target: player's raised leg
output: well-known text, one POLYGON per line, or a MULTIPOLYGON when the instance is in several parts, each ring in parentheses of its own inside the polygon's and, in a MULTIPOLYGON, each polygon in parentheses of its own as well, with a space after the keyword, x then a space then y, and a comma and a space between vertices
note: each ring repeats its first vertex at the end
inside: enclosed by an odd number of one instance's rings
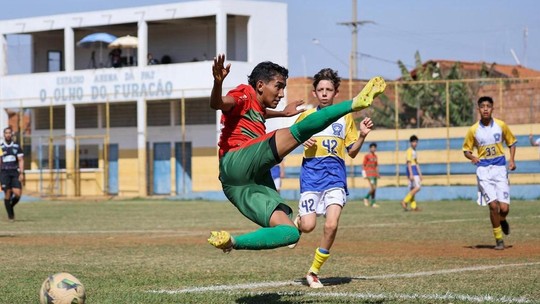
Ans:
POLYGON ((351 100, 346 101, 323 108, 308 116, 300 122, 293 124, 290 128, 277 130, 276 137, 276 145, 278 154, 282 158, 289 154, 293 150, 312 136, 317 133, 323 130, 338 119, 343 116, 349 113, 362 110, 370 106, 374 98, 384 92, 386 84, 382 77, 373 77, 366 85, 358 95, 351 100))
POLYGON ((366 85, 357 96, 353 98, 352 107, 354 111, 359 111, 369 107, 374 99, 374 98, 384 92, 386 85, 385 81, 382 77, 376 76, 378 77, 371 78, 366 85))

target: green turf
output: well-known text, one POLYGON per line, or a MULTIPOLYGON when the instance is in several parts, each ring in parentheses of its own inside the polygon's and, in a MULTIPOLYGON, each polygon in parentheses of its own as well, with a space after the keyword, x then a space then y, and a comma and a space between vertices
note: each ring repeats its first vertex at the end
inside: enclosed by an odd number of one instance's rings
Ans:
POLYGON ((380 209, 366 208, 359 202, 349 202, 343 213, 337 238, 331 257, 322 269, 321 276, 325 289, 312 290, 302 284, 302 279, 309 266, 322 231, 322 218, 314 233, 303 235, 296 250, 284 248, 267 251, 234 251, 227 255, 206 244, 209 230, 226 229, 238 234, 257 228, 240 214, 230 203, 195 201, 126 200, 101 202, 82 201, 72 202, 42 202, 22 203, 17 206, 17 222, 8 223, 3 213, 0 224, 0 303, 38 303, 38 291, 43 280, 51 273, 70 272, 82 281, 86 288, 89 303, 404 303, 452 303, 505 302, 540 303, 540 201, 513 201, 510 215, 511 235, 504 239, 512 247, 502 251, 491 250, 494 243, 486 207, 463 201, 419 202, 422 212, 403 212, 398 202, 382 202, 380 209), (151 293, 152 289, 173 291, 233 284, 247 284, 244 288, 232 287, 226 290, 173 293, 151 293), (268 286, 255 287, 251 284, 271 282, 268 286), (481 268, 490 265, 498 268, 481 268))

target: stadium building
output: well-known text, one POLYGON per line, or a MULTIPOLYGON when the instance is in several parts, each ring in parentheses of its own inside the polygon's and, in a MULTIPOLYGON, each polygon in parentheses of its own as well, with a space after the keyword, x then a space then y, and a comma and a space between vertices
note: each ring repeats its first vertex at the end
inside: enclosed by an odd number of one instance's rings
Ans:
MULTIPOLYGON (((247 76, 258 62, 269 60, 287 66, 287 5, 283 3, 252 1, 216 0, 191 2, 0 21, 0 125, 13 127, 25 152, 26 180, 24 193, 45 196, 171 196, 189 199, 197 198, 226 200, 218 180, 217 142, 220 129, 220 112, 210 109, 208 100, 213 82, 211 71, 214 55, 224 52, 232 66, 223 91, 247 80, 247 76), (264 32, 272 27, 272 35, 264 32)), ((433 85, 439 87, 440 106, 436 115, 430 115, 432 100, 424 100, 404 111, 404 100, 396 93, 411 85, 403 81, 389 82, 384 99, 378 97, 370 112, 378 129, 369 136, 368 142, 377 142, 381 177, 378 199, 400 200, 407 191, 404 154, 410 136, 414 134, 420 137, 419 150, 425 188, 419 194, 420 199, 476 198, 476 170, 463 155, 461 148, 466 131, 477 115, 474 105, 479 95, 493 95, 497 103, 495 116, 506 121, 518 139, 517 171, 511 173, 512 195, 521 198, 539 198, 540 167, 537 148, 528 145, 528 135, 538 130, 540 115, 540 72, 518 67, 469 63, 459 63, 463 75, 469 78, 460 83, 444 80, 434 80, 433 85), (455 86, 468 86, 469 118, 458 123, 451 121, 449 104, 458 102, 445 93, 455 86)), ((302 162, 302 148, 298 148, 285 159, 285 177, 281 193, 286 199, 298 200, 300 167, 302 162)), ((368 150, 366 143, 358 158, 347 160, 350 198, 356 199, 365 196, 367 184, 361 175, 363 154, 368 150)), ((302 99, 313 105, 311 78, 289 78, 286 95, 287 100, 302 99)), ((350 99, 361 89, 365 81, 342 79, 340 99, 350 99)), ((448 73, 456 63, 439 59, 425 63, 448 73)), ((268 121, 268 130, 291 124, 290 119, 273 119, 268 121)), ((367 114, 355 114, 357 119, 367 114)))
POLYGON ((18 140, 24 147, 26 164, 26 193, 66 196, 118 195, 122 196, 185 195, 191 192, 221 190, 217 177, 218 162, 216 144, 219 133, 219 113, 209 108, 208 99, 213 81, 211 71, 214 55, 224 52, 232 66, 224 90, 245 82, 255 63, 268 60, 287 65, 287 10, 285 4, 248 1, 216 1, 190 2, 9 20, 0 22, 0 122, 3 127, 8 125, 9 113, 18 117, 18 140), (30 46, 27 56, 17 47, 8 46, 8 41, 27 41, 30 46), (272 27, 272 34, 259 35, 262 29, 272 27), (29 70, 20 72, 21 59, 29 70))

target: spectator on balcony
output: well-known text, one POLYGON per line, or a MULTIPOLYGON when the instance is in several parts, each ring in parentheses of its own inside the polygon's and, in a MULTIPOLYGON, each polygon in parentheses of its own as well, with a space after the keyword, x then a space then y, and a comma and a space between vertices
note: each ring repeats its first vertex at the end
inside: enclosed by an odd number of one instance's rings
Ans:
POLYGON ((168 55, 164 55, 161 59, 161 63, 164 64, 168 64, 172 63, 172 58, 168 55))
POLYGON ((152 53, 148 53, 147 58, 148 62, 147 60, 147 65, 154 65, 159 64, 159 61, 153 57, 152 53))
POLYGON ((114 48, 109 54, 112 67, 117 68, 121 67, 122 65, 122 60, 121 56, 122 52, 120 48, 114 48))

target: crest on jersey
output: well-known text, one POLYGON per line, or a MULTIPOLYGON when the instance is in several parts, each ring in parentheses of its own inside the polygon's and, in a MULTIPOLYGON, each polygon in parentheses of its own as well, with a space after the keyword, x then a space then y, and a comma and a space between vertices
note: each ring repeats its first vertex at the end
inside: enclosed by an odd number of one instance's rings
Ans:
POLYGON ((496 142, 499 142, 501 138, 501 134, 500 133, 496 133, 492 136, 494 136, 496 142))
POLYGON ((331 126, 333 131, 333 135, 340 136, 341 136, 343 128, 343 125, 339 123, 333 123, 331 126))

